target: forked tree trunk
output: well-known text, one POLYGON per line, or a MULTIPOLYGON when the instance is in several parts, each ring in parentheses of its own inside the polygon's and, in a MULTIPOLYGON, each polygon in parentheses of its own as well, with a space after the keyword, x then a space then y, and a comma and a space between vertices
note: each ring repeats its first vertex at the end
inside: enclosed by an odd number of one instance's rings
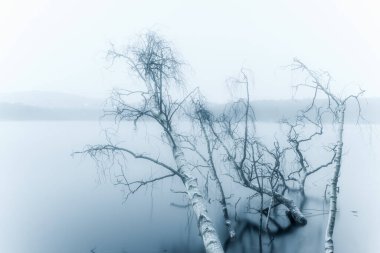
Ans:
POLYGON ((341 107, 339 110, 338 121, 339 125, 338 132, 338 139, 337 154, 335 160, 335 168, 334 173, 331 184, 331 188, 332 192, 330 198, 329 216, 326 230, 325 241, 325 253, 334 253, 333 234, 335 223, 337 208, 338 181, 341 166, 343 143, 344 118, 345 109, 344 105, 341 105, 341 107))
POLYGON ((169 140, 172 150, 173 156, 175 160, 177 167, 178 171, 182 177, 182 180, 184 184, 196 218, 200 234, 203 240, 204 246, 207 253, 223 253, 224 251, 222 245, 220 241, 213 223, 209 217, 205 202, 202 194, 199 189, 198 183, 186 161, 184 154, 181 148, 177 145, 178 141, 175 135, 173 135, 173 141, 169 140))

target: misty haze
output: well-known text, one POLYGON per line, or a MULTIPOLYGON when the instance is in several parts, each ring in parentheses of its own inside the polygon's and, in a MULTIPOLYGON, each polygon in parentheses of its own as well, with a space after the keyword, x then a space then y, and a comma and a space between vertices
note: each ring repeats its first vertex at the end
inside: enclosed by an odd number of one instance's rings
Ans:
POLYGON ((292 253, 375 252, 379 250, 380 205, 377 200, 380 192, 380 173, 378 168, 380 153, 380 91, 378 69, 380 65, 380 19, 376 12, 380 5, 370 1, 299 1, 276 2, 242 1, 231 2, 209 1, 102 1, 60 2, 49 0, 8 0, 0 2, 0 162, 0 253, 46 252, 69 253, 194 252, 221 253, 225 252, 292 253))

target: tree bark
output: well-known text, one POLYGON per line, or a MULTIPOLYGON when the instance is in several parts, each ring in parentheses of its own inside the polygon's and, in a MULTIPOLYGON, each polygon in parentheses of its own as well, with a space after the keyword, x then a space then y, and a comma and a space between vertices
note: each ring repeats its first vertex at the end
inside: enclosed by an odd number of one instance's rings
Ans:
POLYGON ((184 154, 182 150, 177 144, 179 142, 176 136, 172 135, 173 139, 168 138, 170 145, 171 143, 172 153, 183 182, 197 220, 197 224, 207 253, 223 253, 224 251, 222 245, 220 241, 213 223, 209 217, 204 199, 199 189, 198 183, 186 161, 184 154))
POLYGON ((328 221, 326 230, 325 241, 325 253, 334 253, 333 234, 335 223, 337 208, 338 181, 341 166, 343 143, 344 118, 345 109, 344 105, 341 105, 339 109, 338 121, 339 125, 338 132, 338 139, 337 154, 335 160, 335 167, 334 174, 332 179, 331 188, 332 192, 330 198, 330 204, 328 221))

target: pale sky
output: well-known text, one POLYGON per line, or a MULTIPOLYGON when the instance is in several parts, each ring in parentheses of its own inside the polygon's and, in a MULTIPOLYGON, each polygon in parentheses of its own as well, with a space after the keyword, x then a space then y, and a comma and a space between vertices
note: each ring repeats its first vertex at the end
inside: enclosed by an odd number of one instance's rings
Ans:
POLYGON ((284 99, 291 98, 294 79, 293 74, 282 66, 290 64, 295 56, 313 68, 328 70, 334 78, 336 91, 359 86, 367 91, 367 97, 380 96, 380 2, 367 0, 358 1, 348 0, 294 0, 200 1, 174 1, 110 0, 105 1, 87 0, 0 0, 0 93, 32 90, 65 92, 92 97, 105 97, 113 87, 129 87, 131 81, 123 65, 118 64, 110 68, 105 56, 111 42, 119 46, 127 45, 133 36, 147 29, 157 30, 173 43, 191 68, 186 70, 189 86, 199 86, 204 94, 214 102, 224 102, 229 96, 224 82, 227 78, 236 74, 241 67, 251 68, 254 78, 254 99, 284 99))

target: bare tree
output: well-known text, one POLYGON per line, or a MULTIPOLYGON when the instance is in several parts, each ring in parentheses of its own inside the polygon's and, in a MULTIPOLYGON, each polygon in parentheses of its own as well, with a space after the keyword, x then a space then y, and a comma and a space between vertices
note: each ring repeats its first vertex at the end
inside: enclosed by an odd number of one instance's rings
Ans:
POLYGON ((154 182, 175 176, 179 177, 183 183, 196 218, 197 224, 207 253, 222 253, 223 249, 213 223, 209 217, 205 202, 199 187, 197 179, 194 175, 181 146, 181 139, 173 119, 181 109, 183 104, 190 94, 180 99, 174 99, 170 92, 170 87, 181 85, 183 81, 181 70, 181 63, 169 43, 153 32, 148 32, 142 36, 138 42, 130 47, 124 52, 120 52, 114 49, 110 50, 108 54, 113 60, 124 60, 144 84, 145 88, 137 91, 121 90, 114 90, 110 99, 113 108, 105 113, 114 116, 116 121, 132 121, 136 124, 143 119, 151 120, 161 127, 164 140, 169 145, 175 164, 175 168, 159 160, 143 154, 138 154, 127 148, 117 146, 111 143, 104 145, 91 146, 82 152, 95 157, 100 154, 112 155, 116 152, 153 163, 168 171, 164 175, 146 180, 140 180, 129 182, 128 175, 122 174, 118 182, 126 185, 132 194, 141 187, 154 182), (140 97, 140 105, 133 104, 130 100, 135 96, 140 97))
MULTIPOLYGON (((289 119, 283 120, 282 123, 287 127, 287 131, 286 135, 287 141, 290 146, 286 152, 293 151, 295 158, 295 166, 289 166, 288 172, 281 176, 283 183, 287 189, 300 191, 303 195, 304 193, 305 183, 307 178, 317 172, 332 165, 336 156, 336 145, 332 145, 331 147, 326 147, 325 150, 327 153, 331 153, 331 158, 327 161, 317 166, 311 164, 307 156, 306 150, 310 147, 315 139, 322 136, 324 127, 322 121, 322 117, 321 108, 317 108, 314 113, 315 120, 311 119, 305 111, 300 111, 293 122, 289 119)), ((323 151, 321 150, 317 152, 323 151)))
POLYGON ((194 124, 194 127, 199 127, 198 131, 194 131, 200 133, 200 136, 182 136, 183 142, 187 144, 183 147, 186 149, 192 151, 195 156, 200 158, 203 167, 208 167, 211 174, 210 180, 215 181, 216 188, 219 196, 217 197, 221 206, 226 226, 228 230, 229 236, 232 239, 234 239, 236 234, 233 227, 228 210, 227 203, 227 199, 219 174, 221 170, 218 170, 214 159, 215 153, 218 149, 218 142, 211 136, 209 131, 206 130, 207 125, 206 125, 205 121, 208 121, 213 116, 209 111, 205 110, 205 106, 200 98, 200 94, 198 97, 193 99, 191 106, 191 112, 186 114, 194 124), (205 152, 202 152, 199 146, 205 146, 205 152))
MULTIPOLYGON (((260 252, 262 252, 262 238, 264 234, 275 234, 269 228, 269 223, 276 225, 279 231, 287 231, 276 223, 271 214, 276 207, 282 205, 287 208, 286 213, 291 223, 305 225, 308 221, 300 209, 287 193, 290 190, 300 191, 303 195, 307 178, 317 172, 330 166, 334 166, 334 175, 331 181, 331 191, 329 217, 326 231, 325 252, 329 253, 333 252, 333 233, 337 207, 338 182, 342 159, 344 121, 347 102, 352 99, 358 103, 360 113, 359 97, 363 92, 342 98, 335 95, 330 89, 330 77, 328 73, 312 71, 300 61, 295 60, 293 68, 307 72, 308 81, 299 85, 313 89, 314 95, 311 104, 292 120, 288 119, 281 122, 287 127, 286 144, 282 145, 276 138, 270 145, 264 143, 256 136, 255 115, 251 102, 248 76, 243 69, 239 78, 231 80, 237 85, 244 88, 244 96, 234 103, 227 106, 221 115, 215 116, 198 96, 194 96, 193 91, 176 99, 171 90, 174 86, 182 87, 184 81, 181 70, 182 63, 170 44, 153 32, 148 32, 137 42, 122 52, 112 48, 107 55, 113 60, 123 60, 137 76, 144 86, 139 90, 135 91, 123 89, 114 90, 110 98, 111 106, 104 114, 114 117, 116 124, 125 121, 133 121, 136 127, 141 120, 148 120, 160 126, 162 140, 170 149, 174 165, 149 155, 138 153, 131 149, 115 144, 107 138, 107 144, 89 146, 81 152, 89 155, 96 159, 103 156, 118 164, 121 169, 116 178, 116 184, 125 186, 128 192, 127 197, 143 187, 168 178, 177 177, 182 181, 197 223, 207 253, 224 253, 223 248, 213 223, 209 217, 205 200, 200 188, 200 180, 194 173, 194 169, 205 169, 215 184, 226 226, 231 240, 236 236, 228 208, 227 196, 220 176, 222 172, 215 160, 216 154, 223 156, 223 163, 231 169, 226 176, 239 185, 252 191, 250 198, 260 197, 258 212, 260 216, 258 228, 260 252), (323 135, 324 130, 321 107, 315 106, 319 93, 327 98, 326 111, 334 116, 334 121, 338 126, 338 140, 326 150, 331 156, 328 160, 318 165, 312 164, 305 150, 319 137, 323 135), (123 162, 128 157, 148 162, 161 169, 161 174, 133 181, 124 170, 125 165, 115 158, 120 157, 123 162), (180 134, 177 118, 184 112, 184 105, 190 98, 193 100, 191 112, 187 114, 197 128, 198 137, 193 133, 189 135, 180 134), (194 164, 184 154, 189 150, 199 158, 200 163, 194 164), (295 164, 290 167, 285 161, 294 156, 295 164), (306 127, 313 130, 305 131, 306 127), (135 103, 136 97, 140 103, 135 103)), ((207 174, 206 185, 209 178, 207 174)))
POLYGON ((275 202, 286 206, 295 222, 303 225, 308 222, 293 200, 285 197, 283 193, 278 192, 279 188, 279 178, 281 175, 279 171, 281 163, 281 158, 285 152, 275 142, 274 149, 269 148, 257 140, 255 133, 254 112, 250 100, 249 85, 249 81, 246 73, 242 70, 240 79, 235 79, 232 81, 242 86, 246 97, 227 107, 224 113, 218 117, 211 117, 212 113, 203 107, 202 112, 203 118, 202 125, 207 126, 207 130, 210 134, 219 144, 221 149, 225 155, 226 163, 230 165, 235 175, 228 175, 237 183, 252 190, 256 193, 263 194, 274 199, 275 202), (265 178, 265 183, 260 183, 262 178, 265 178), (261 178, 257 175, 260 170, 261 178))
POLYGON ((334 252, 333 234, 334 230, 337 209, 338 187, 338 183, 342 162, 343 140, 343 134, 345 122, 345 114, 347 106, 347 102, 350 100, 354 100, 357 104, 359 109, 359 117, 360 115, 361 109, 359 101, 359 97, 365 92, 361 90, 356 94, 343 97, 338 96, 331 91, 330 87, 331 77, 329 73, 322 71, 314 71, 310 69, 303 63, 295 58, 293 65, 293 69, 306 72, 307 76, 306 82, 298 85, 297 88, 302 86, 312 89, 314 93, 312 102, 305 112, 307 112, 315 106, 317 98, 319 94, 323 95, 328 101, 327 108, 332 114, 334 118, 334 123, 338 125, 338 130, 336 144, 336 154, 333 160, 334 169, 334 173, 332 178, 330 187, 331 191, 329 207, 329 216, 326 230, 325 241, 325 252, 330 253, 334 252))

